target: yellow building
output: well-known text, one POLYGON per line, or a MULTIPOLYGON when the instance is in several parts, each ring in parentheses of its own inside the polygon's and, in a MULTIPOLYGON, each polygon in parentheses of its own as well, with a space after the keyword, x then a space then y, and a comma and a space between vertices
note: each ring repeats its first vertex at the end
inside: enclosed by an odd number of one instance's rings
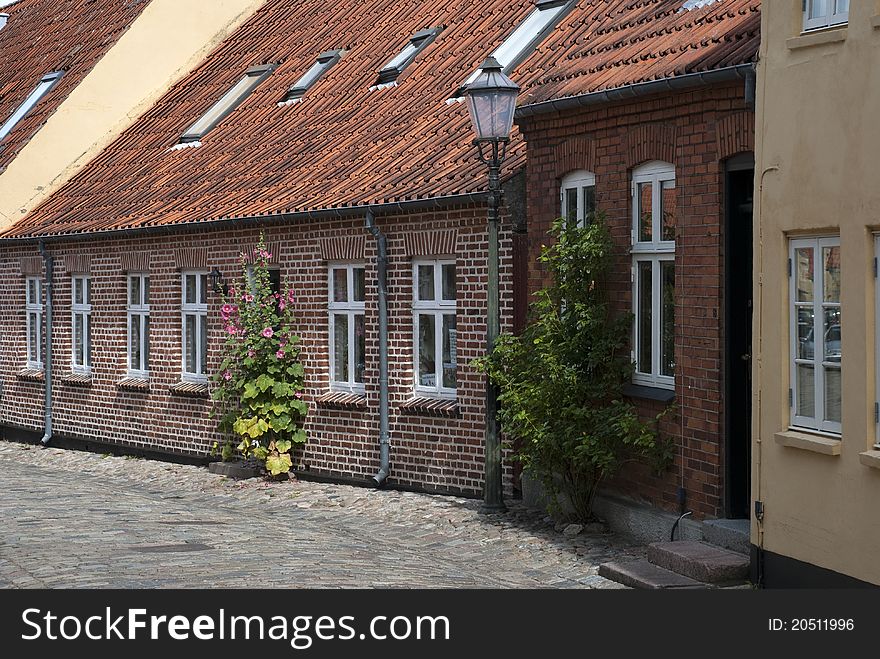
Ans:
POLYGON ((880 438, 878 434, 878 341, 880 337, 877 266, 880 245, 880 85, 880 3, 876 0, 776 0, 763 3, 756 125, 755 292, 753 367, 753 575, 767 587, 880 585, 880 512, 880 438))
POLYGON ((265 2, 261 0, 142 0, 135 2, 70 3, 53 0, 21 0, 3 3, 0 18, 0 51, 5 66, 0 73, 0 231, 16 222, 69 179, 150 107, 176 82, 202 62, 211 51, 265 2))

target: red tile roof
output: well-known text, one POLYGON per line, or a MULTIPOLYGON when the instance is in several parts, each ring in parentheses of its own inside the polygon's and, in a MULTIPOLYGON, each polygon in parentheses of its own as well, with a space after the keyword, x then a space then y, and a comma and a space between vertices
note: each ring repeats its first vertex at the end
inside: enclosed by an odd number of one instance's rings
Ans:
MULTIPOLYGON (((465 104, 444 102, 532 8, 532 1, 454 0, 426 3, 403 0, 365 0, 316 3, 270 0, 191 74, 174 86, 159 102, 66 185, 6 233, 5 237, 71 234, 395 202, 476 192, 485 189, 486 171, 476 158, 465 104), (200 147, 170 151, 182 133, 253 65, 279 61, 279 67, 240 106, 203 139, 200 147), (448 26, 397 79, 400 86, 370 91, 379 71, 418 30, 439 25, 448 26), (344 47, 348 52, 306 95, 303 103, 278 108, 276 104, 321 52, 344 47)), ((678 12, 684 0, 582 0, 511 76, 523 87, 522 103, 747 62, 754 58, 758 44, 759 0, 722 0, 702 9, 678 12)), ((510 172, 524 165, 525 145, 515 133, 505 166, 510 172)))
POLYGON ((8 119, 33 91, 44 74, 60 70, 66 71, 59 81, 15 127, 0 145, 0 173, 4 169, 139 15, 150 0, 21 0, 2 8, 0 12, 9 14, 8 24, 0 30, 0 54, 2 58, 0 69, 0 126, 8 119))

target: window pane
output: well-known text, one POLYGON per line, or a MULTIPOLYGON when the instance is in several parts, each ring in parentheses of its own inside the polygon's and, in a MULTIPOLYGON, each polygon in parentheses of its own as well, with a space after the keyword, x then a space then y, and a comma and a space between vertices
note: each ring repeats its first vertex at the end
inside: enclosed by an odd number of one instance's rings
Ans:
POLYGON ((583 197, 583 201, 582 206, 584 215, 582 219, 584 224, 589 223, 596 211, 595 186, 588 186, 583 188, 582 187, 583 197))
POLYGON ((200 352, 199 369, 198 373, 203 374, 207 373, 207 318, 204 316, 200 316, 199 319, 200 352))
POLYGON ((83 280, 80 278, 73 278, 74 292, 74 304, 83 304, 83 280))
POLYGON ((827 9, 826 2, 829 0, 808 0, 809 9, 808 10, 808 18, 812 19, 826 16, 828 7, 827 9))
POLYGON ((196 373, 196 366, 197 362, 196 353, 196 316, 193 314, 187 314, 185 317, 185 342, 184 346, 185 354, 185 372, 190 373, 196 373))
POLYGON ((836 14, 848 13, 849 4, 849 0, 836 0, 835 13, 836 14))
POLYGON ((435 331, 435 316, 421 313, 418 317, 418 342, 419 350, 418 381, 421 386, 436 387, 435 331))
POLYGON ((639 220, 639 241, 652 241, 653 228, 652 223, 652 183, 638 183, 637 192, 638 216, 639 220))
POLYGON ((661 375, 668 376, 674 376, 675 357, 674 352, 674 315, 675 293, 674 262, 666 261, 660 264, 661 272, 662 300, 661 309, 661 375))
POLYGON ((652 374, 652 262, 638 262, 638 283, 639 293, 637 317, 639 338, 638 351, 638 370, 643 373, 652 374))
POLYGON ((39 353, 39 333, 38 328, 39 318, 39 314, 35 312, 31 312, 29 315, 29 325, 28 329, 29 335, 29 352, 28 357, 30 361, 37 362, 39 353))
POLYGON ((814 367, 811 365, 797 364, 797 415, 811 418, 815 417, 815 394, 814 367))
POLYGON ((89 277, 84 280, 85 293, 84 298, 84 303, 87 305, 91 303, 91 278, 89 277))
POLYGON ((349 358, 348 347, 348 314, 334 314, 334 363, 333 376, 335 381, 340 382, 349 382, 348 365, 349 358))
POLYGON ((129 305, 141 305, 141 295, 140 286, 141 278, 137 276, 133 276, 129 278, 129 305))
POLYGON ((348 302, 348 296, 347 269, 343 268, 335 268, 332 270, 333 292, 333 302, 348 302))
POLYGON ((281 275, 279 269, 269 269, 268 271, 270 291, 274 294, 279 293, 281 289, 281 275))
POLYGON ((797 337, 798 349, 797 354, 799 359, 810 360, 814 360, 815 351, 814 328, 814 311, 812 307, 805 307, 801 306, 797 308, 797 337))
POLYGON ((434 264, 418 265, 418 300, 435 300, 434 277, 434 264))
POLYGON ((141 370, 141 338, 140 333, 141 325, 140 318, 137 314, 130 317, 130 361, 129 368, 133 370, 141 370))
POLYGON ((840 246, 823 247, 823 265, 824 269, 823 284, 824 301, 829 302, 840 302, 840 246))
POLYGON ((453 264, 444 264, 442 267, 442 294, 443 300, 452 301, 456 300, 456 266, 453 264))
POLYGON ((354 286, 353 297, 354 301, 361 302, 365 301, 365 268, 361 267, 357 267, 353 269, 354 281, 354 286))
POLYGON ((662 220, 661 233, 661 241, 675 241, 675 218, 677 207, 677 201, 675 183, 674 181, 663 181, 661 187, 661 216, 662 220))
POLYGON ((813 300, 813 283, 814 279, 813 258, 813 248, 800 248, 795 250, 796 272, 796 283, 797 287, 796 296, 796 301, 801 302, 808 302, 813 300))
POLYGON ((453 314, 444 314, 443 319, 443 342, 442 351, 443 361, 442 386, 446 388, 456 388, 457 357, 457 350, 456 341, 457 337, 456 322, 456 316, 453 314))
POLYGON ((207 274, 200 274, 199 277, 199 304, 207 304, 207 274))
POLYGON ((830 362, 841 362, 841 316, 839 307, 824 308, 824 360, 830 362))
POLYGON ((143 283, 143 305, 149 305, 149 281, 150 281, 149 277, 143 277, 142 281, 143 283))
POLYGON ((362 314, 357 314, 354 318, 355 344, 354 348, 355 352, 354 356, 355 362, 354 382, 359 383, 364 383, 365 357, 365 316, 362 314))
POLYGON ((83 319, 83 314, 75 314, 74 319, 73 356, 73 361, 75 365, 83 365, 84 332, 83 319))
POLYGON ((837 368, 825 368, 825 420, 835 422, 841 422, 841 369, 837 368))
POLYGON ((143 321, 143 354, 142 367, 145 371, 149 369, 149 329, 150 325, 149 320, 149 316, 144 316, 143 321))
POLYGON ((570 188, 564 190, 564 209, 565 217, 569 225, 573 225, 578 220, 577 213, 577 188, 570 188))
POLYGON ((185 292, 184 299, 187 304, 196 304, 196 275, 189 274, 184 277, 185 292))
POLYGON ((26 303, 33 304, 40 304, 41 298, 39 287, 39 281, 32 279, 27 282, 28 299, 26 303))

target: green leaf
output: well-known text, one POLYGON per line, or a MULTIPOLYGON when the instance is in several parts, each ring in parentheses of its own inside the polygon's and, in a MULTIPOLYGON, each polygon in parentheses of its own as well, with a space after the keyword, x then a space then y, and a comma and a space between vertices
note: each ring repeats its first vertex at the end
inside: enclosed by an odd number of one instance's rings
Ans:
POLYGON ((281 454, 289 452, 292 446, 291 442, 287 440, 281 440, 276 443, 276 448, 281 454))
POLYGON ((288 473, 292 465, 291 457, 287 452, 279 455, 271 455, 266 460, 266 469, 274 476, 283 473, 288 473))

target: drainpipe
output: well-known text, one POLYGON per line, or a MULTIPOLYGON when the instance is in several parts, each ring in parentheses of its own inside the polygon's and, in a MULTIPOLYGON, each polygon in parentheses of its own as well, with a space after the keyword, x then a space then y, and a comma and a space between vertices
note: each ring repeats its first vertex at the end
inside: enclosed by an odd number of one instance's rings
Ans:
POLYGON ((45 301, 45 333, 44 366, 45 392, 44 410, 45 418, 44 422, 45 428, 44 435, 41 440, 42 446, 48 446, 53 437, 52 424, 52 318, 53 314, 52 297, 54 258, 46 252, 44 243, 40 240, 39 249, 45 265, 46 288, 45 301))
POLYGON ((366 215, 366 227, 376 239, 378 256, 377 260, 379 331, 379 375, 380 397, 379 407, 380 419, 380 463, 378 472, 372 479, 377 487, 381 487, 388 476, 390 471, 390 452, 388 402, 388 337, 387 322, 388 318, 387 309, 387 242, 386 237, 375 224, 375 219, 373 211, 368 209, 366 215))

